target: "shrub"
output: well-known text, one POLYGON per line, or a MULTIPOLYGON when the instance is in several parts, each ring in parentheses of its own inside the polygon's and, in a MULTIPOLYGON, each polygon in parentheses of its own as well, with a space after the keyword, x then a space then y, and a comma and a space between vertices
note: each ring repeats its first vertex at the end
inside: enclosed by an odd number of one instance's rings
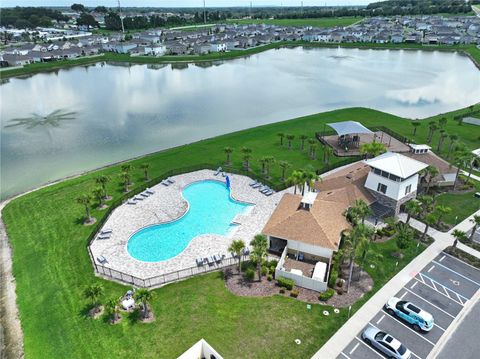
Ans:
POLYGON ((283 288, 282 287, 279 291, 279 293, 284 294, 285 293, 285 289, 283 288))
POLYGON ((277 280, 279 286, 282 287, 283 287, 289 290, 292 290, 293 286, 294 288, 295 283, 293 280, 282 277, 279 277, 277 280))
POLYGON ((278 261, 276 260, 269 260, 271 261, 267 261, 267 266, 269 267, 273 267, 275 269, 278 264, 278 261))
POLYGON ((261 269, 261 273, 263 276, 267 275, 268 271, 268 268, 266 266, 262 266, 261 269))
POLYGON ((268 276, 267 274, 267 279, 268 281, 272 281, 273 278, 271 274, 269 274, 268 276))
POLYGON ((336 267, 335 265, 332 269, 328 283, 329 286, 333 288, 335 287, 337 280, 338 276, 338 272, 336 267))
POLYGON ((318 298, 321 301, 326 301, 331 298, 334 294, 334 290, 332 288, 328 288, 325 292, 321 293, 318 298))
POLYGON ((291 297, 297 298, 299 294, 299 291, 295 289, 291 291, 290 294, 291 297))
POLYGON ((248 268, 245 272, 245 278, 250 281, 252 281, 253 280, 255 275, 255 271, 251 268, 248 268))

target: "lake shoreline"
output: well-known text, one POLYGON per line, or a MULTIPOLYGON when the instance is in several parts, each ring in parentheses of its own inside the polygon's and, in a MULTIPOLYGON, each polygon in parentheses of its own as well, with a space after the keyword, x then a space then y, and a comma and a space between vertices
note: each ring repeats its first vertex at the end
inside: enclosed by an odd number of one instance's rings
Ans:
POLYGON ((134 64, 154 64, 197 63, 231 60, 249 56, 273 49, 302 47, 321 48, 347 48, 362 49, 385 50, 414 50, 429 51, 458 52, 468 57, 480 71, 480 49, 473 45, 442 45, 402 44, 356 43, 332 43, 297 41, 288 42, 282 41, 278 42, 259 46, 243 50, 235 50, 230 52, 201 55, 173 56, 169 55, 158 57, 136 56, 131 56, 127 54, 119 54, 108 52, 92 57, 84 57, 72 60, 66 60, 44 63, 35 63, 22 68, 6 69, 0 72, 0 80, 15 77, 27 77, 37 73, 49 72, 71 67, 82 66, 103 62, 113 61, 134 64))

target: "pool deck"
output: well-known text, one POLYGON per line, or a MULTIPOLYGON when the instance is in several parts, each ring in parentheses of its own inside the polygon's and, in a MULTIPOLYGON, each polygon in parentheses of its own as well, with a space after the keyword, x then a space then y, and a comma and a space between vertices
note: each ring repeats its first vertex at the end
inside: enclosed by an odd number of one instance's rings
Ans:
POLYGON ((179 218, 187 211, 188 205, 181 194, 185 186, 197 181, 208 180, 226 181, 221 175, 215 176, 213 171, 207 169, 171 177, 176 182, 168 187, 160 184, 152 188, 156 193, 134 205, 125 203, 114 210, 104 225, 103 229, 112 229, 113 233, 109 239, 96 239, 91 243, 90 248, 94 259, 102 255, 107 261, 103 266, 140 278, 144 279, 196 266, 196 258, 205 257, 217 254, 224 254, 229 257, 228 248, 233 239, 243 239, 247 245, 255 235, 260 233, 284 193, 293 191, 293 187, 269 196, 264 195, 249 185, 253 180, 247 176, 228 174, 231 184, 231 194, 234 199, 254 204, 247 208, 244 213, 237 215, 232 222, 240 224, 232 228, 227 235, 207 234, 195 237, 189 244, 185 250, 175 257, 159 262, 143 262, 135 259, 127 252, 127 243, 129 239, 135 232, 144 227, 156 224, 168 222, 179 218))

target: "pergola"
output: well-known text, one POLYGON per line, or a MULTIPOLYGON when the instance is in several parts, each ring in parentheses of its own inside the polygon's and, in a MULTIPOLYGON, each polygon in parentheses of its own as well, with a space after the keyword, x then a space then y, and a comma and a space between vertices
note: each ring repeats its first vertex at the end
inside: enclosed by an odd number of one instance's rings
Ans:
POLYGON ((342 121, 344 122, 329 123, 325 125, 327 125, 335 130, 338 135, 338 145, 344 148, 355 147, 359 147, 360 139, 360 134, 373 134, 373 132, 360 123, 355 121, 342 121))

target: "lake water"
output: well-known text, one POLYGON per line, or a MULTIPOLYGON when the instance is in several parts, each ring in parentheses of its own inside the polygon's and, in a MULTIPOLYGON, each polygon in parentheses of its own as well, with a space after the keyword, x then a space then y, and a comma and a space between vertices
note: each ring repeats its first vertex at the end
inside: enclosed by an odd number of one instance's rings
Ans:
POLYGON ((420 118, 468 106, 480 100, 480 72, 467 57, 454 53, 410 51, 342 49, 310 49, 296 48, 269 51, 245 58, 216 63, 201 64, 148 66, 144 65, 118 66, 105 64, 61 70, 53 73, 41 73, 25 79, 13 78, 0 86, 1 151, 0 180, 2 198, 62 177, 142 154, 241 129, 332 109, 357 106, 369 107, 411 118, 420 118), (60 118, 53 115, 46 121, 42 118, 56 111, 60 118), (19 118, 31 118, 25 121, 10 121, 19 118))

